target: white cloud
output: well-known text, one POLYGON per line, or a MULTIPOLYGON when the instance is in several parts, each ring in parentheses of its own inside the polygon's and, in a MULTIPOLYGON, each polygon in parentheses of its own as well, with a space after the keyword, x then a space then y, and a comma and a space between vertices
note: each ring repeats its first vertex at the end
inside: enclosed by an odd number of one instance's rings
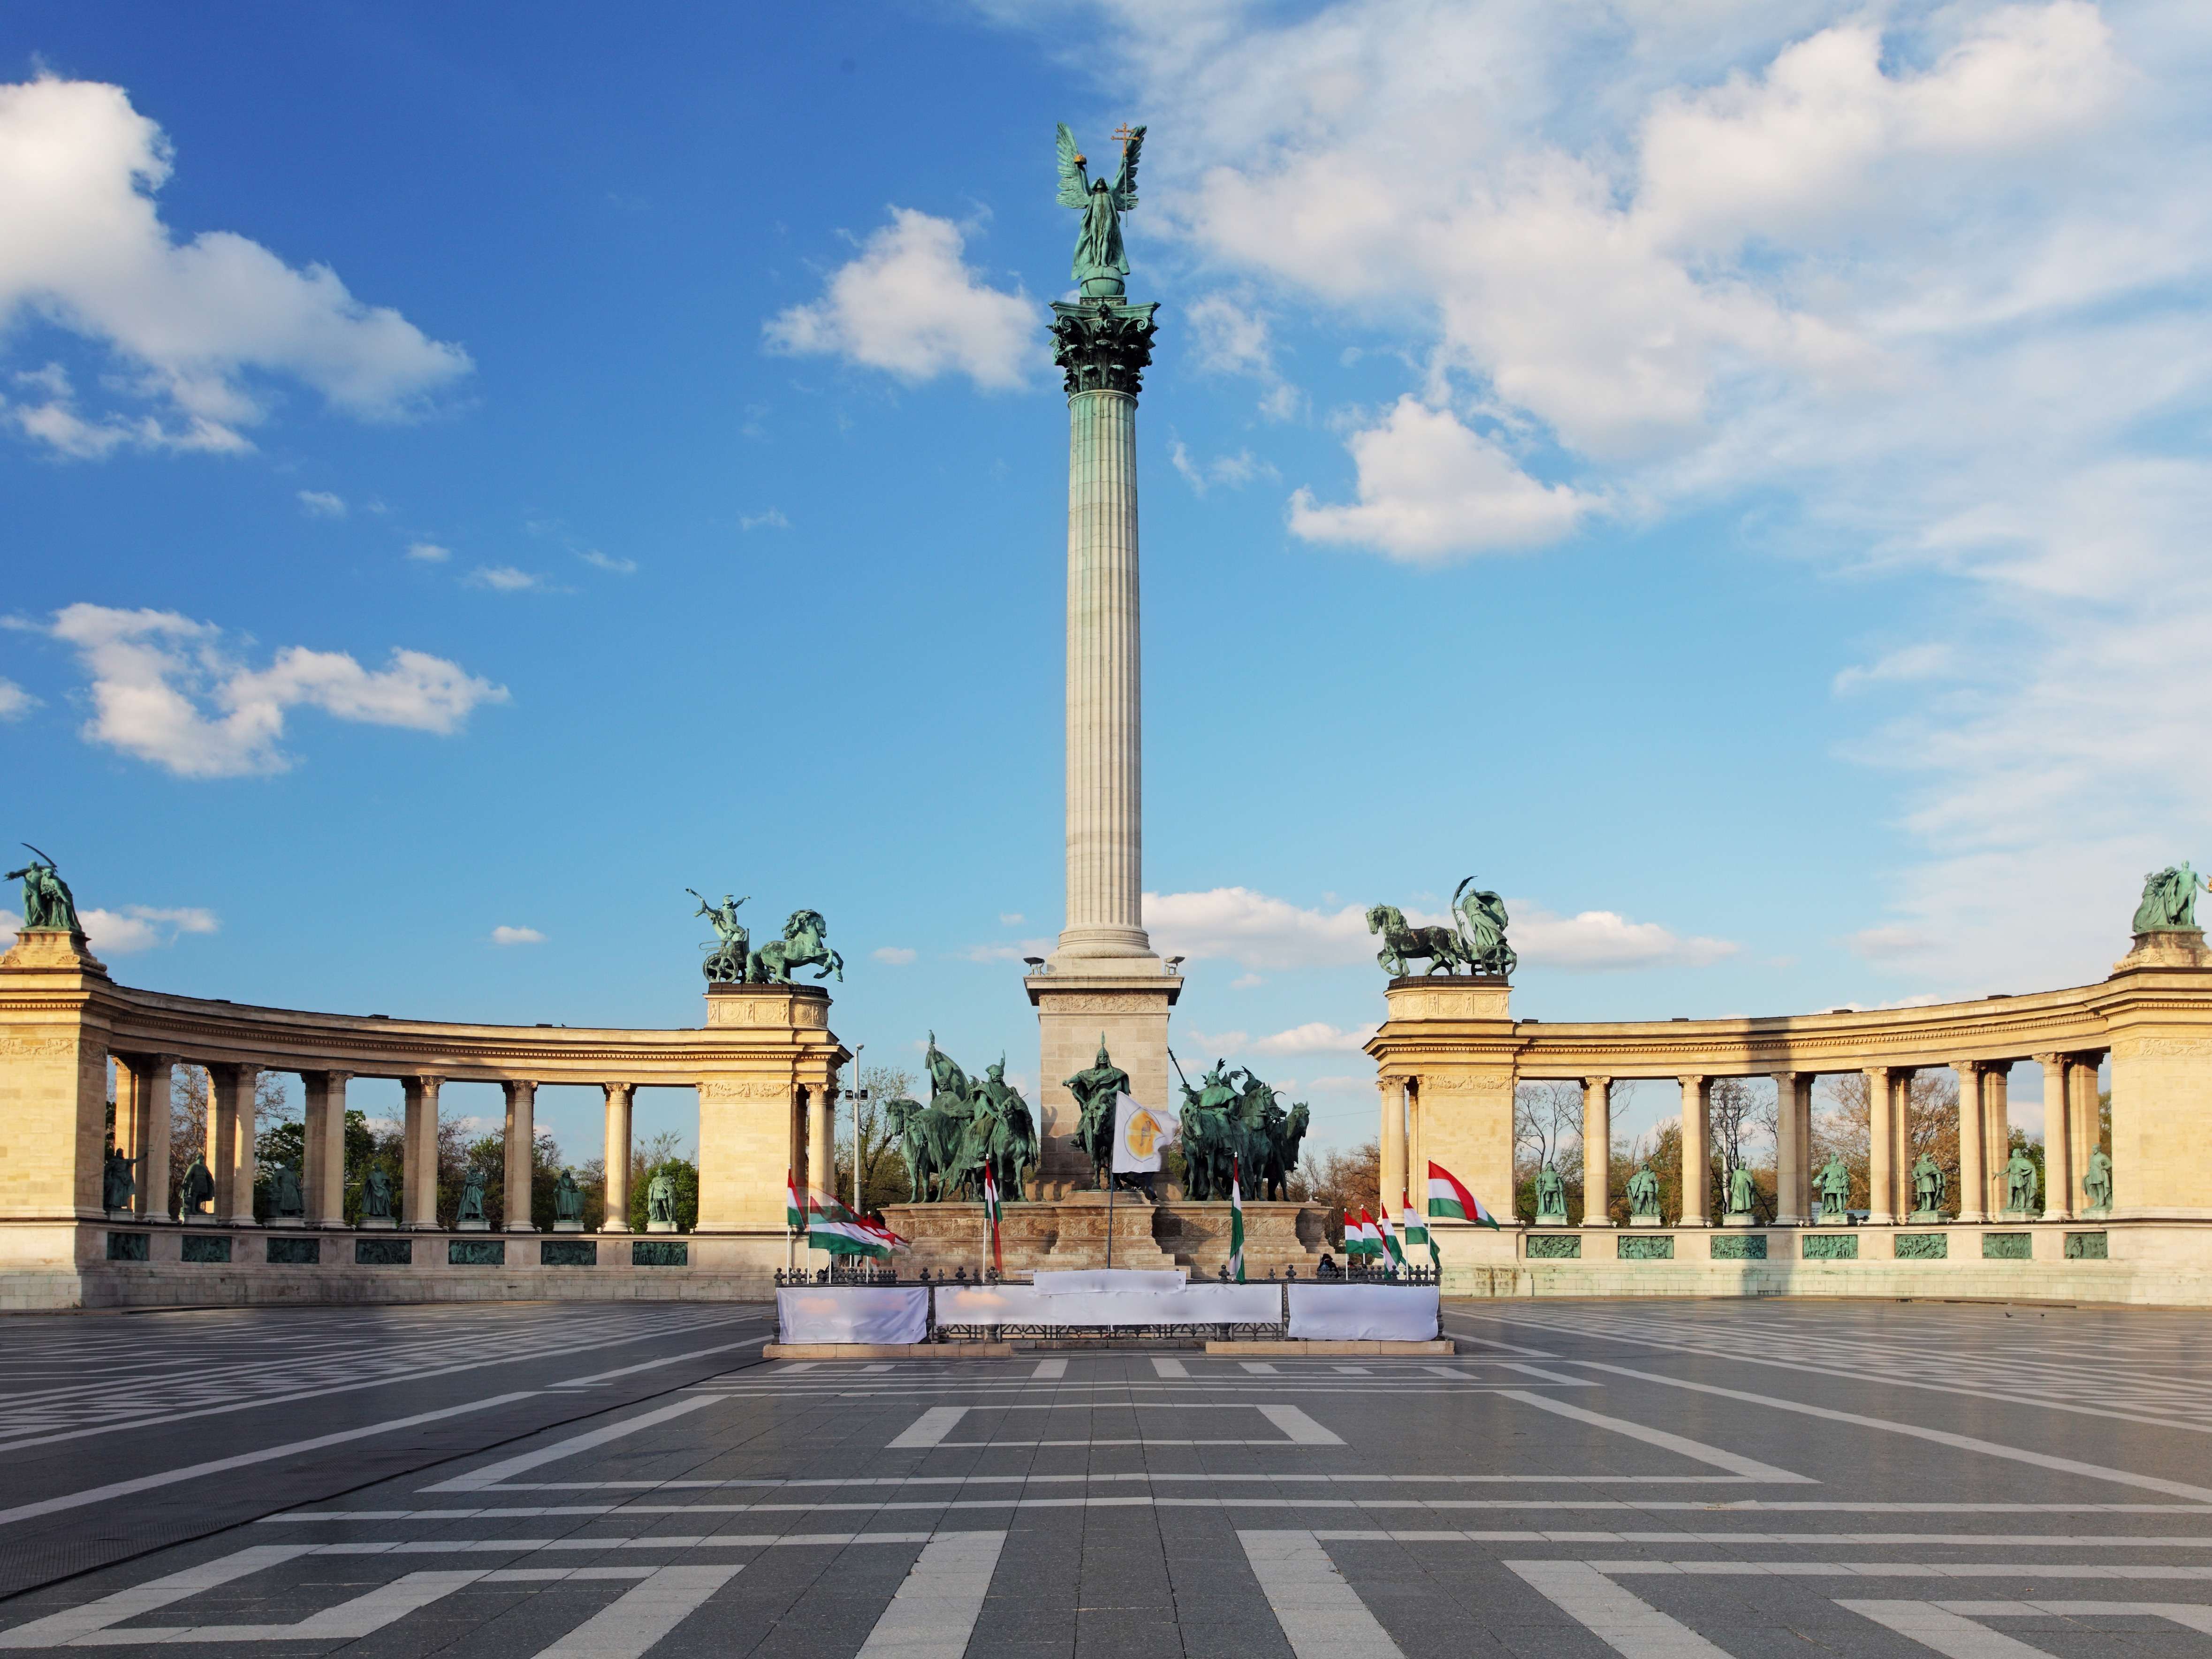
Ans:
POLYGON ((1303 487, 1291 496, 1290 523, 1292 532, 1308 540, 1366 545, 1407 562, 1432 562, 1459 556, 1545 544, 1568 535, 1599 503, 1565 484, 1547 485, 1532 477, 1497 443, 1465 426, 1450 410, 1429 408, 1407 395, 1380 424, 1354 434, 1348 442, 1358 471, 1357 505, 1323 506, 1303 487))
POLYGON ((738 521, 741 531, 749 532, 757 528, 790 529, 790 521, 781 511, 772 507, 758 514, 741 516, 738 521))
POLYGON ((342 497, 331 492, 301 489, 295 493, 302 507, 311 517, 343 518, 347 515, 347 504, 342 497))
POLYGON ((1921 643, 1890 653, 1870 665, 1849 666, 1835 674, 1831 689, 1840 696, 1871 685, 1889 683, 1911 683, 1944 676, 1951 671, 1958 653, 1948 642, 1932 641, 1921 643))
POLYGON ((580 552, 578 556, 582 561, 598 568, 612 574, 634 574, 639 567, 633 558, 611 556, 594 549, 580 552))
POLYGON ((1252 1046, 1254 1052, 1270 1054, 1296 1054, 1334 1052, 1358 1052, 1378 1028, 1374 1025, 1344 1030, 1316 1020, 1258 1039, 1252 1046))
POLYGON ((1183 1044, 1187 1052, 1218 1056, 1225 1056, 1243 1050, 1249 1040, 1248 1033, 1242 1029, 1208 1033, 1193 1026, 1184 1026, 1176 1040, 1183 1044))
POLYGON ((501 947, 545 943, 546 934, 532 927, 501 925, 494 927, 489 941, 501 947))
POLYGON ((477 567, 465 579, 467 585, 503 593, 555 591, 545 576, 538 573, 526 572, 512 566, 477 567))
POLYGON ((118 956, 132 954, 168 945, 180 933, 209 934, 218 931, 218 922, 210 910, 195 907, 170 908, 131 905, 118 913, 101 908, 82 909, 78 916, 90 945, 95 952, 118 956))
POLYGON ((40 703, 39 699, 12 681, 0 678, 0 720, 13 720, 21 718, 40 703))
POLYGON ((1304 404, 1303 394, 1279 373, 1268 318, 1249 304, 1224 293, 1202 296, 1184 307, 1183 320, 1194 331, 1193 359, 1202 371, 1213 374, 1247 376, 1260 381, 1263 391, 1258 407, 1269 419, 1287 420, 1297 415, 1304 404))
POLYGON ((963 233, 954 222, 911 210, 893 208, 891 224, 871 234, 856 258, 830 276, 823 300, 786 310, 763 326, 769 349, 784 353, 830 355, 917 383, 946 374, 963 374, 983 390, 1006 390, 1024 386, 1037 357, 1039 312, 1024 292, 1007 293, 985 284, 963 259, 963 233))
POLYGON ((1142 920, 1156 946, 1164 955, 1180 954, 1190 959, 1227 958, 1253 969, 1283 969, 1372 960, 1376 947, 1367 933, 1363 907, 1354 904, 1333 912, 1309 909, 1238 886, 1198 892, 1143 895, 1142 920))
POLYGON ((93 717, 82 735, 185 776, 213 777, 283 771, 293 763, 279 747, 288 709, 315 707, 339 720, 452 735, 478 704, 506 701, 508 693, 441 658, 395 647, 386 668, 370 672, 347 653, 285 647, 265 668, 251 669, 225 651, 221 629, 170 611, 119 610, 79 603, 58 612, 48 632, 72 647, 92 680, 93 717))
POLYGON ((118 399, 136 405, 88 418, 78 413, 65 378, 56 375, 31 400, 4 404, 9 423, 62 454, 91 459, 125 447, 234 452, 252 447, 242 433, 268 413, 261 377, 284 377, 317 391, 331 407, 366 419, 401 418, 472 367, 465 350, 432 340, 394 310, 359 301, 327 265, 294 268, 263 246, 227 231, 208 231, 179 244, 160 219, 154 195, 173 172, 171 146, 158 125, 137 112, 120 87, 46 76, 0 89, 0 329, 33 315, 104 347, 115 361, 118 399))
POLYGON ((1262 976, 1255 973, 1246 973, 1231 981, 1229 988, 1234 989, 1244 989, 1254 988, 1266 982, 1262 976))
POLYGON ((1510 944, 1524 963, 1576 971, 1602 971, 1651 968, 1705 966, 1737 953, 1740 947, 1733 942, 1705 936, 1684 938, 1656 923, 1632 921, 1614 911, 1590 910, 1567 918, 1517 900, 1509 908, 1512 917, 1508 932, 1510 944))
POLYGON ((445 562, 452 557, 451 550, 442 545, 426 540, 416 540, 406 549, 405 556, 411 560, 425 562, 445 562))
POLYGON ((0 908, 0 949, 13 948, 22 923, 22 917, 18 914, 4 908, 0 908))
POLYGON ((1018 913, 1000 913, 999 918, 1001 924, 1006 926, 1020 925, 1025 919, 1024 914, 1018 913))
POLYGON ((1032 938, 1009 943, 1005 942, 978 945, 957 953, 961 959, 976 963, 1019 962, 1030 957, 1043 957, 1054 948, 1054 940, 1042 938, 1032 938))
POLYGON ((1237 489, 1261 478, 1279 483, 1280 475, 1271 464, 1254 455, 1248 447, 1234 455, 1222 455, 1206 462, 1196 461, 1180 436, 1170 436, 1170 461, 1197 495, 1204 495, 1212 486, 1221 485, 1237 489))
POLYGON ((918 951, 909 947, 883 946, 875 948, 871 953, 872 959, 885 965, 898 966, 909 965, 916 960, 918 951))

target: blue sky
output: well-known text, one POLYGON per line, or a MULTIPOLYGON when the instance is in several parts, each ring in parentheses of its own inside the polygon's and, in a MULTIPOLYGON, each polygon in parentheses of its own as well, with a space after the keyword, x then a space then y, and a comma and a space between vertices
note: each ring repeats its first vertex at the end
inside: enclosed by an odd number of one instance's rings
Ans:
MULTIPOLYGON (((1172 4, 666 8, 15 4, 0 28, 0 455, 11 627, 0 634, 9 833, 57 854, 125 981, 237 1000, 475 1020, 693 1024, 701 939, 684 887, 750 895, 756 928, 811 905, 850 963, 834 1020, 845 1041, 909 1063, 923 1031, 1034 1080, 1036 1048, 1018 961, 1058 930, 1065 414, 1041 320, 1066 288, 1073 217, 1053 204, 1052 123, 1101 154, 1120 120, 1150 124, 1131 287, 1164 308, 1142 409, 1148 887, 1156 938, 1191 957, 1177 1049, 1233 1054, 1312 1098, 1326 1139, 1372 1133, 1361 1031, 1381 1014, 1365 905, 1434 909, 1470 873, 1513 902, 1520 1012, 1551 1019, 1781 1012, 2083 982, 2117 957, 2143 870, 2198 852, 2212 803, 2203 769, 2208 213, 2203 195, 2212 24, 2185 5, 1172 4)), ((592 1103, 548 1098, 551 1126, 588 1154, 592 1103)), ((645 1128, 689 1116, 675 1096, 641 1104, 645 1128)))

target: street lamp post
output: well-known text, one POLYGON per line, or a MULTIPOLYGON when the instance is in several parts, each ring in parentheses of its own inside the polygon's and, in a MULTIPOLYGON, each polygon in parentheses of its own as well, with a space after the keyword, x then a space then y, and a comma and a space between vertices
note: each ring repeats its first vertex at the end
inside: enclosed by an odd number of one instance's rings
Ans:
POLYGON ((857 1044, 853 1051, 852 1071, 853 1086, 845 1091, 845 1097, 851 1105, 854 1123, 854 1211, 856 1216, 865 1216, 866 1212, 863 1205, 862 1138, 860 1104, 867 1099, 867 1091, 861 1085, 860 1057, 866 1044, 857 1044))

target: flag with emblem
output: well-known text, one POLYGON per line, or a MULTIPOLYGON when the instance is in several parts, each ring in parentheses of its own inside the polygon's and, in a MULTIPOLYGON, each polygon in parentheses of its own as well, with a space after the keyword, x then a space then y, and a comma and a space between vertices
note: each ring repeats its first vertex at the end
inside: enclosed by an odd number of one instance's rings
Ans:
POLYGON ((1427 1215, 1434 1218, 1457 1219, 1487 1226, 1495 1231, 1499 1227, 1496 1218, 1462 1183, 1439 1164, 1432 1161, 1428 1164, 1427 1215))

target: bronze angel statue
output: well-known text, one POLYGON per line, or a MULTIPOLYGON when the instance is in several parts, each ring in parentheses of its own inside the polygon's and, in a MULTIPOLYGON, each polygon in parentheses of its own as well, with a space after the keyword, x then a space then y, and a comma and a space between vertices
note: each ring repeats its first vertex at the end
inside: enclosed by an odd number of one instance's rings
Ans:
POLYGON ((1121 230, 1120 216, 1137 205, 1136 176, 1146 127, 1140 125, 1115 135, 1124 144, 1119 169, 1111 184, 1088 177, 1085 157, 1078 150, 1069 127, 1061 123, 1057 127, 1058 204, 1081 211, 1084 216, 1071 270, 1083 299, 1124 297, 1128 265, 1121 230))

